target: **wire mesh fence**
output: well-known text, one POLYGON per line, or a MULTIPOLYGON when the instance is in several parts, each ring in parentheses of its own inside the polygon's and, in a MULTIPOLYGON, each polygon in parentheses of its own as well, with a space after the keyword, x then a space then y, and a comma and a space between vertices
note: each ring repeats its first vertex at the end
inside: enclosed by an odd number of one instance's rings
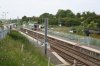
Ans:
POLYGON ((4 38, 7 34, 8 33, 10 32, 10 29, 1 29, 0 27, 0 40, 4 38))
MULTIPOLYGON (((90 37, 77 35, 76 34, 66 33, 58 32, 50 30, 49 29, 48 34, 50 34, 54 36, 58 37, 62 39, 67 40, 78 43, 84 45, 90 45, 99 46, 100 48, 100 39, 93 38, 89 36, 90 37)), ((43 29, 42 31, 44 31, 43 29)))

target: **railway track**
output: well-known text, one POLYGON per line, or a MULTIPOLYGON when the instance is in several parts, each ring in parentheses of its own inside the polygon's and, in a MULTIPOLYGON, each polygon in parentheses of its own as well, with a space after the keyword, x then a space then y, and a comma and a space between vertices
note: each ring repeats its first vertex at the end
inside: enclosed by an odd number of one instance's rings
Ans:
POLYGON ((53 42, 49 42, 51 43, 51 46, 56 45, 54 46, 60 47, 60 48, 70 52, 78 56, 83 58, 92 62, 92 63, 99 64, 98 62, 99 60, 98 59, 94 60, 95 58, 92 57, 82 53, 75 50, 66 46, 66 44, 59 44, 59 42, 55 42, 58 44, 55 44, 57 45, 53 44, 53 42), (69 49, 70 49, 70 50, 69 51, 69 49), (94 63, 94 61, 95 61, 95 62, 94 63))
MULTIPOLYGON (((79 51, 75 49, 76 47, 77 46, 73 46, 66 42, 64 42, 55 38, 51 36, 48 36, 48 41, 50 44, 51 48, 55 51, 62 57, 67 61, 71 63, 73 65, 75 62, 76 66, 100 66, 100 58, 94 57, 79 51)), ((44 34, 43 34, 39 32, 26 29, 21 29, 21 31, 36 39, 40 39, 38 40, 44 39, 44 34)))

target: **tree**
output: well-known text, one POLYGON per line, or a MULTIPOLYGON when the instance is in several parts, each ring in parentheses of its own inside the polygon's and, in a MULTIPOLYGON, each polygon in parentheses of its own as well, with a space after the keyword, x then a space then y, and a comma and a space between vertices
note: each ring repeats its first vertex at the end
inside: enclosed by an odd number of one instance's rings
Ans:
POLYGON ((0 26, 3 30, 3 27, 4 29, 2 21, 0 19, 0 26))
POLYGON ((40 15, 40 18, 52 18, 54 16, 52 14, 46 13, 42 13, 44 14, 40 15))
POLYGON ((77 26, 81 24, 79 20, 80 19, 74 18, 62 18, 61 21, 62 21, 62 25, 65 26, 69 27, 73 26, 77 26))
POLYGON ((68 9, 68 10, 65 11, 66 17, 75 17, 75 15, 72 11, 68 9))
POLYGON ((100 16, 98 15, 97 15, 92 19, 96 22, 94 23, 97 23, 97 26, 100 30, 100 16))
POLYGON ((26 16, 23 16, 22 19, 22 21, 28 21, 26 16))
POLYGON ((59 9, 56 15, 57 18, 61 17, 60 18, 70 17, 74 17, 75 16, 73 12, 72 11, 68 9, 69 10, 65 10, 59 9))
POLYGON ((47 13, 43 13, 41 16, 40 14, 39 21, 40 24, 43 23, 45 18, 49 18, 49 25, 53 25, 54 24, 55 26, 56 19, 54 15, 47 13))
POLYGON ((87 17, 91 16, 92 17, 96 16, 95 12, 91 12, 87 11, 86 13, 87 17))
POLYGON ((58 25, 58 21, 56 17, 52 17, 54 18, 50 18, 49 21, 49 25, 58 25))
POLYGON ((60 18, 58 17, 62 18, 66 17, 65 11, 61 9, 59 9, 56 15, 57 18, 60 18))
POLYGON ((97 29, 97 23, 96 23, 93 21, 91 21, 90 24, 88 24, 87 28, 90 29, 97 29))
POLYGON ((76 17, 80 18, 82 16, 80 15, 82 14, 78 13, 77 12, 76 17))
POLYGON ((28 23, 28 17, 27 16, 23 16, 21 22, 21 24, 26 23, 28 23))
POLYGON ((87 18, 86 16, 87 16, 86 12, 83 12, 81 16, 83 17, 83 20, 87 18))

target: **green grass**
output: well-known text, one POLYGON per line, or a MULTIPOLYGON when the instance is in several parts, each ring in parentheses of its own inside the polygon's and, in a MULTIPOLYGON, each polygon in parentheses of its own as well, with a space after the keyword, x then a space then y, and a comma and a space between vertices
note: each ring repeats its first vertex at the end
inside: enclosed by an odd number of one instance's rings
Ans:
POLYGON ((71 27, 60 26, 62 27, 58 26, 53 27, 54 29, 53 28, 54 31, 63 32, 69 32, 70 28, 71 27))
MULTIPOLYGON (((35 48, 33 44, 29 44, 31 43, 26 38, 16 31, 11 31, 11 33, 10 34, 6 36, 6 38, 0 41, 0 66, 47 66, 48 62, 46 57, 42 54, 41 53, 36 47, 35 48), (21 49, 23 43, 24 49, 23 47, 23 52, 21 52, 21 49)), ((54 65, 49 65, 52 66, 54 65)))
MULTIPOLYGON (((62 26, 61 27, 57 26, 53 26, 54 29, 52 30, 65 33, 69 33, 69 32, 72 27, 68 27, 62 26)), ((73 27, 75 28, 77 32, 73 34, 82 35, 80 36, 85 36, 84 32, 82 30, 83 26, 75 26, 77 27, 73 27)), ((100 35, 96 34, 90 34, 91 37, 95 38, 100 39, 100 35)))

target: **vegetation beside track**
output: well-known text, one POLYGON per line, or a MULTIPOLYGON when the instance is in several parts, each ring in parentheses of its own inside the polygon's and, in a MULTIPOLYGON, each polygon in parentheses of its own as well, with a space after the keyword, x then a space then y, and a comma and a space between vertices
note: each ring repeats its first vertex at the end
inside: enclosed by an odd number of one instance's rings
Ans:
MULTIPOLYGON (((28 39, 27 39, 22 35, 18 32, 16 31, 11 31, 11 33, 6 36, 6 38, 0 41, 0 66, 47 66, 48 65, 48 61, 46 57, 42 54, 41 53, 35 46, 34 48, 34 45, 29 42, 28 39), (23 44, 23 48, 22 50, 22 46, 23 44)), ((52 64, 49 66, 54 66, 52 64)))

